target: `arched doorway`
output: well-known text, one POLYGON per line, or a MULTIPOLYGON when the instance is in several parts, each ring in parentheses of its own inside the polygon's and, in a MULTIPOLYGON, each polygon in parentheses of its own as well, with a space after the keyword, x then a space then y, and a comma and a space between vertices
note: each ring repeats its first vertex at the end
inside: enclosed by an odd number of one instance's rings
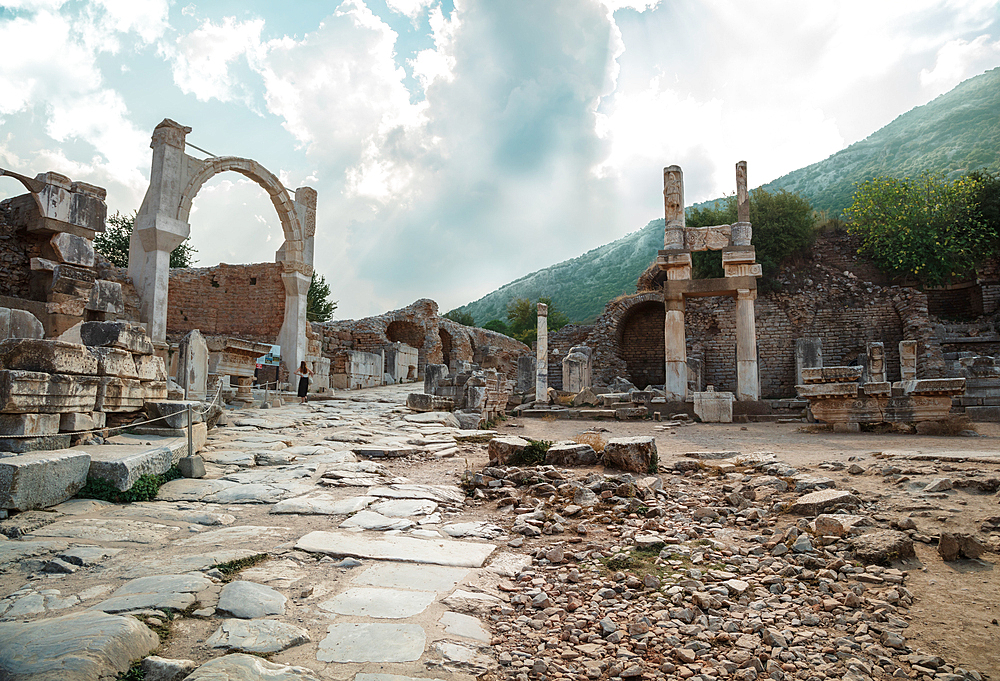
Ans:
POLYGON ((439 330, 439 334, 442 346, 442 363, 450 368, 453 357, 453 339, 450 333, 441 327, 439 330))
POLYGON ((625 361, 629 380, 640 389, 648 385, 662 385, 665 381, 665 352, 664 337, 665 313, 664 304, 656 299, 636 304, 626 312, 619 324, 618 331, 620 357, 625 361))

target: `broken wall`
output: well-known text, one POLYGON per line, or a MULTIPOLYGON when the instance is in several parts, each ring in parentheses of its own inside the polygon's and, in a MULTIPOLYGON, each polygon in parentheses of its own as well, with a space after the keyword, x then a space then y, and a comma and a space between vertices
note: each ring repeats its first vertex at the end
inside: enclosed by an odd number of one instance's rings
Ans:
POLYGON ((197 268, 175 268, 170 270, 167 317, 167 335, 171 338, 179 337, 194 329, 207 336, 227 336, 274 344, 284 319, 285 288, 281 278, 281 263, 257 263, 242 265, 221 264, 213 267, 197 268))

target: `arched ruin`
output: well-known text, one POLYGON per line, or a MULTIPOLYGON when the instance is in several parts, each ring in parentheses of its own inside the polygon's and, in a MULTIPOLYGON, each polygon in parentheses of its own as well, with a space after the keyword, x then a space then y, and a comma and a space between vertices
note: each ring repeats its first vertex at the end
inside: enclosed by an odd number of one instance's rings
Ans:
POLYGON ((640 388, 649 385, 662 385, 665 380, 665 350, 663 340, 663 331, 666 315, 661 297, 657 295, 656 299, 639 301, 627 309, 618 323, 617 338, 620 356, 625 361, 629 380, 640 388))
POLYGON ((204 183, 219 173, 233 171, 252 179, 268 192, 282 226, 285 240, 274 259, 284 267, 281 275, 285 290, 285 314, 277 342, 281 346, 282 360, 291 371, 307 356, 306 296, 312 275, 315 226, 316 191, 308 187, 296 189, 293 197, 275 175, 254 160, 235 157, 216 157, 200 160, 185 153, 186 136, 192 129, 165 118, 154 130, 151 143, 153 154, 149 187, 137 215, 130 243, 129 274, 140 296, 142 319, 148 323, 150 336, 155 344, 164 344, 166 337, 167 300, 169 281, 169 253, 190 235, 189 216, 193 200, 204 183))

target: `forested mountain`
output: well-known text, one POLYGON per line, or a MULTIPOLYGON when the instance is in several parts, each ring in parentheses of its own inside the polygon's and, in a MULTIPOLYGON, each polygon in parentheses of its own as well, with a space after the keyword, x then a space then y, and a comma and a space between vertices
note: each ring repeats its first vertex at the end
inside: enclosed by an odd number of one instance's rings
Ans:
MULTIPOLYGON (((978 169, 1000 172, 1000 67, 968 80, 925 105, 914 108, 866 138, 817 163, 798 169, 763 186, 767 189, 797 192, 809 199, 815 209, 837 216, 850 204, 855 184, 879 175, 906 177, 929 171, 955 175, 978 169)), ((574 321, 590 321, 602 313, 605 303, 619 295, 634 292, 636 280, 662 247, 663 221, 662 217, 616 241, 518 279, 459 309, 472 314, 477 324, 505 317, 506 304, 513 299, 547 296, 574 321)))

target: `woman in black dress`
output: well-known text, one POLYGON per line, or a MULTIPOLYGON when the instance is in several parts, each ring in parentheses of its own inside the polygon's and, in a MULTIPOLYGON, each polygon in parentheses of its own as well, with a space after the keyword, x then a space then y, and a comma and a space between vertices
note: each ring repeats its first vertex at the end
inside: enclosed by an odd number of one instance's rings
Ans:
POLYGON ((309 383, 309 377, 315 373, 306 366, 306 362, 304 360, 300 363, 300 367, 294 372, 296 376, 300 376, 299 380, 297 394, 300 399, 300 403, 304 404, 307 400, 308 387, 309 383))

